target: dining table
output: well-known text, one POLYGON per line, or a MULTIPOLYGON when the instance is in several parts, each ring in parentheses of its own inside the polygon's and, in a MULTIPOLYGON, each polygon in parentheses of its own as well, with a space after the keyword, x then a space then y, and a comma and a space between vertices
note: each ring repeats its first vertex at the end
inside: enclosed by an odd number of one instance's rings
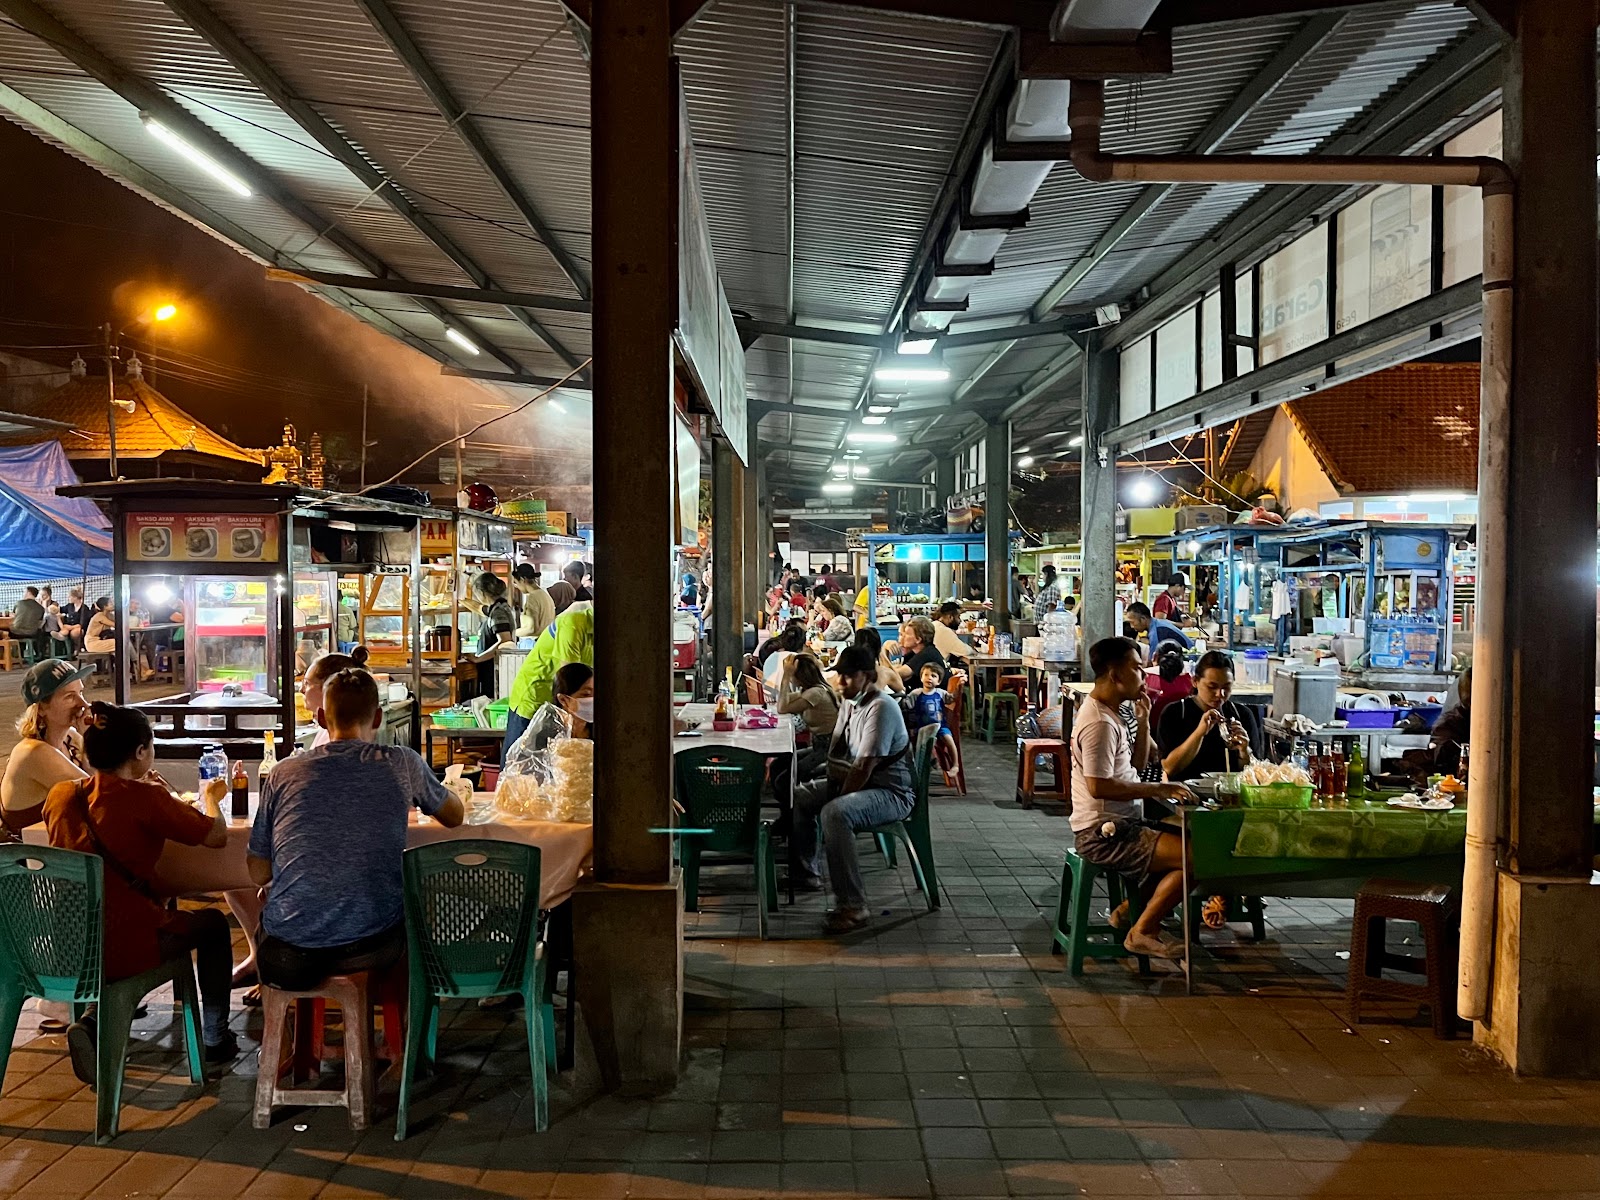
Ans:
MULTIPOLYGON (((494 807, 494 792, 477 792, 468 808, 467 819, 460 827, 448 828, 413 808, 410 812, 406 837, 407 848, 449 840, 478 839, 524 842, 541 848, 541 907, 549 911, 569 899, 591 862, 593 850, 593 825, 586 822, 561 822, 507 817, 494 807)), ((184 846, 168 841, 155 867, 153 890, 159 895, 188 896, 256 889, 247 867, 247 846, 259 796, 250 794, 250 818, 228 818, 228 843, 222 847, 184 846)), ((44 824, 38 824, 23 831, 25 843, 49 844, 44 824)), ((360 837, 360 830, 352 830, 349 836, 360 837)))

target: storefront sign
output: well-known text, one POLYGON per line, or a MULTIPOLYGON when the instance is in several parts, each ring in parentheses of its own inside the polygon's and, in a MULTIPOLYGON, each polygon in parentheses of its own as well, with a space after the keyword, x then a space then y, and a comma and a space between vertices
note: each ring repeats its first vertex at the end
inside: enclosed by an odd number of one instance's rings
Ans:
POLYGON ((455 550, 455 527, 453 522, 447 519, 425 519, 420 522, 421 530, 421 551, 424 557, 445 556, 452 555, 455 550))
POLYGON ((279 523, 276 514, 130 513, 126 517, 126 559, 131 562, 214 563, 268 563, 276 561, 279 555, 279 523))

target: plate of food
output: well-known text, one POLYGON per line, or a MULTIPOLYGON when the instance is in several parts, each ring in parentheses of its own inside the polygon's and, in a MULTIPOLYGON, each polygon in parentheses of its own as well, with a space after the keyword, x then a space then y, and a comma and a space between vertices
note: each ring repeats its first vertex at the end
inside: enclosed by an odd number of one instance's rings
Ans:
POLYGON ((232 530, 231 537, 232 556, 236 559, 256 559, 261 557, 264 538, 261 530, 253 527, 242 527, 232 530))
POLYGON ((185 532, 185 545, 187 556, 192 559, 216 558, 219 541, 216 528, 209 526, 190 526, 185 532))
POLYGON ((1423 796, 1413 792, 1409 792, 1400 796, 1387 799, 1386 804, 1391 807, 1427 811, 1447 811, 1454 808, 1453 802, 1447 798, 1423 796))
POLYGON ((168 558, 171 554, 171 530, 163 526, 149 526, 140 530, 139 543, 141 557, 148 559, 168 558))

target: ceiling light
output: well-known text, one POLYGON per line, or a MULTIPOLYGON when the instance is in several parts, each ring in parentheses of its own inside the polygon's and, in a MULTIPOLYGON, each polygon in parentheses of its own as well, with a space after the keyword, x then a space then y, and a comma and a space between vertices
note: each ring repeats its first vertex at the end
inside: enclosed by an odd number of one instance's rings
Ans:
POLYGON ((1084 441, 1084 436, 1080 434, 1071 438, 1067 443, 1069 447, 1079 447, 1083 445, 1084 441))
POLYGON ((950 378, 950 373, 941 358, 931 353, 916 355, 899 355, 885 356, 874 370, 874 378, 881 382, 944 382, 950 378))
POLYGON ((832 464, 830 468, 831 472, 837 476, 842 476, 849 473, 850 467, 848 463, 841 462, 832 464))
POLYGON ((861 451, 852 449, 850 450, 846 450, 843 454, 843 458, 847 460, 855 460, 861 458, 861 451))
POLYGON ((849 442, 859 444, 895 444, 899 440, 895 434, 885 431, 858 430, 850 432, 846 437, 849 442))
POLYGON ((248 185, 208 155, 200 150, 147 114, 141 114, 141 119, 148 131, 174 151, 242 197, 249 197, 253 193, 248 185))
POLYGON ((1155 499, 1157 494, 1157 487, 1151 476, 1144 475, 1137 478, 1132 482, 1129 492, 1131 499, 1138 503, 1149 503, 1155 499))
POLYGON ((898 353, 905 355, 925 355, 931 353, 937 344, 937 338, 921 336, 903 335, 898 347, 898 353))
POLYGON ((885 404, 874 404, 868 406, 868 413, 875 415, 887 415, 891 414, 895 411, 894 406, 885 404))
POLYGON ((475 355, 479 354, 479 347, 469 338, 452 326, 445 326, 445 337, 468 354, 475 355))
POLYGON ((548 407, 558 413, 564 414, 566 410, 563 404, 559 400, 551 399, 549 403, 548 407))
POLYGON ((872 426, 879 426, 885 424, 888 416, 882 415, 869 414, 862 418, 862 424, 872 426))
POLYGON ((1016 466, 1019 468, 1026 468, 1032 465, 1035 459, 1030 455, 1023 455, 1016 460, 1016 466))
POLYGON ((845 495, 852 494, 854 490, 854 485, 847 481, 837 481, 824 484, 821 489, 822 493, 828 495, 845 495))
POLYGON ((852 475, 856 478, 865 478, 870 474, 871 468, 865 464, 858 464, 853 468, 852 475))
POLYGON ((154 320, 158 322, 164 322, 170 320, 177 314, 177 307, 169 302, 158 307, 154 312, 154 320))
POLYGON ((1027 445, 1014 447, 1015 452, 1019 454, 1025 454, 1032 448, 1027 445))

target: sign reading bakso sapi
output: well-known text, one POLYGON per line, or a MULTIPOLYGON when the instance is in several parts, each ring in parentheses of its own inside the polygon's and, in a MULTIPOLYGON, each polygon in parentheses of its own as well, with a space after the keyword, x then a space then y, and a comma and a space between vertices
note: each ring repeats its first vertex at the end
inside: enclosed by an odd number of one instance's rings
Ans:
POLYGON ((274 514, 150 513, 128 513, 126 519, 126 559, 139 562, 214 563, 274 562, 278 556, 278 521, 274 514))

